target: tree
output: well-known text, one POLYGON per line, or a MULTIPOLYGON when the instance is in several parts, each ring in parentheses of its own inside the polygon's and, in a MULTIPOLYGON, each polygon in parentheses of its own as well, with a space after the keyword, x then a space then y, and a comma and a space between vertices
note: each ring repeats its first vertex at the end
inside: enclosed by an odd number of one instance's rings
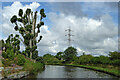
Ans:
POLYGON ((40 12, 41 17, 40 15, 40 20, 38 24, 36 23, 37 19, 37 11, 35 12, 31 11, 31 9, 27 8, 26 12, 23 14, 23 10, 21 9, 19 10, 19 14, 18 12, 19 17, 18 17, 15 15, 12 17, 10 21, 12 21, 10 22, 15 24, 14 30, 15 29, 16 31, 20 31, 19 32, 22 36, 22 38, 20 38, 21 40, 24 44, 26 48, 25 52, 29 54, 27 55, 31 58, 33 58, 33 55, 36 54, 37 50, 36 52, 37 47, 36 44, 39 43, 42 38, 42 36, 39 36, 39 39, 37 40, 38 35, 40 32, 40 27, 44 25, 44 22, 41 20, 46 17, 45 12, 44 14, 44 9, 41 9, 40 12), (19 25, 18 23, 19 21, 19 25))
POLYGON ((90 55, 81 55, 79 58, 79 62, 77 63, 82 64, 89 64, 91 60, 93 57, 93 56, 89 54, 90 55))
POLYGON ((37 57, 36 61, 42 63, 44 63, 44 61, 42 57, 40 56, 38 57, 37 57))
POLYGON ((68 62, 73 60, 74 56, 77 56, 77 49, 76 49, 73 47, 68 47, 64 52, 64 59, 67 63, 68 60, 68 62))
POLYGON ((113 52, 109 52, 109 55, 111 60, 116 59, 120 59, 120 52, 115 51, 113 52))
POLYGON ((59 60, 54 56, 50 54, 45 54, 43 57, 44 62, 47 64, 59 63, 61 61, 59 60))
POLYGON ((60 60, 63 59, 63 52, 58 52, 56 56, 56 58, 60 60))
POLYGON ((92 64, 100 64, 101 62, 100 63, 100 58, 98 57, 93 57, 90 62, 92 64))
POLYGON ((13 49, 13 51, 15 55, 20 53, 19 49, 20 51, 20 44, 19 35, 16 34, 14 37, 12 33, 10 36, 9 34, 9 37, 4 41, 6 42, 2 41, 3 45, 1 46, 5 47, 5 53, 8 49, 9 50, 13 49))
POLYGON ((101 55, 100 57, 99 55, 99 58, 100 62, 99 60, 100 64, 108 64, 110 61, 109 57, 101 55))

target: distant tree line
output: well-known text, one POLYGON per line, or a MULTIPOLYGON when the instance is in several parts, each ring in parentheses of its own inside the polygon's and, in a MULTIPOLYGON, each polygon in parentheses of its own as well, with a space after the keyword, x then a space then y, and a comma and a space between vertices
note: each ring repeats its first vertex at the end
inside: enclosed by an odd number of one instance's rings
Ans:
POLYGON ((77 49, 76 49, 73 47, 69 47, 63 52, 59 52, 54 56, 50 54, 45 54, 43 57, 43 61, 44 59, 45 63, 51 64, 52 63, 67 63, 76 64, 87 65, 91 64, 89 65, 95 65, 99 64, 108 65, 120 66, 120 53, 116 51, 112 52, 109 52, 109 56, 105 56, 101 55, 96 57, 89 54, 85 54, 85 52, 83 55, 79 56, 77 56, 77 49))

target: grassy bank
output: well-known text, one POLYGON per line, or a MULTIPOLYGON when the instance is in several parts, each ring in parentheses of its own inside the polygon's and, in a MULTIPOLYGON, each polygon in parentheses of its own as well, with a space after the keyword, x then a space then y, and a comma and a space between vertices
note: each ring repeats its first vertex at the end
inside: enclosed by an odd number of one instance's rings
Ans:
POLYGON ((45 64, 48 65, 55 65, 68 66, 79 67, 93 70, 106 73, 117 77, 120 77, 120 71, 119 67, 113 68, 115 67, 109 67, 105 66, 107 67, 103 67, 92 65, 85 65, 71 64, 61 64, 57 63, 59 64, 45 64))
POLYGON ((65 65, 71 66, 80 67, 90 69, 97 71, 103 72, 108 74, 113 75, 119 77, 120 77, 120 70, 117 68, 118 69, 114 68, 103 67, 105 68, 96 66, 83 65, 71 64, 67 64, 65 65))

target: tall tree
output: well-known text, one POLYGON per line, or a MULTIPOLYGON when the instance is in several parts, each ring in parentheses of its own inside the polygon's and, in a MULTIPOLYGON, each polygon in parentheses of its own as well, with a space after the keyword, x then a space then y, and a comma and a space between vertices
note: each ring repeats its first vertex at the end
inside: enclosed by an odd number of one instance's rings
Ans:
POLYGON ((40 16, 41 14, 40 18, 39 23, 35 23, 37 22, 37 11, 33 12, 34 11, 30 11, 32 10, 28 8, 23 15, 23 11, 24 10, 20 9, 18 15, 20 16, 18 17, 15 15, 12 17, 10 21, 15 24, 15 28, 13 28, 17 31, 19 31, 19 32, 22 36, 22 38, 20 38, 22 42, 23 42, 26 47, 26 50, 25 50, 29 55, 30 58, 34 57, 33 55, 38 53, 37 49, 36 51, 37 47, 36 44, 39 43, 42 38, 42 36, 38 36, 38 35, 40 32, 40 27, 44 25, 44 22, 41 20, 46 17, 45 12, 44 14, 44 9, 41 9, 40 12, 40 16), (37 37, 39 37, 38 41, 37 38, 37 37), (18 23, 19 21, 19 25, 18 23))

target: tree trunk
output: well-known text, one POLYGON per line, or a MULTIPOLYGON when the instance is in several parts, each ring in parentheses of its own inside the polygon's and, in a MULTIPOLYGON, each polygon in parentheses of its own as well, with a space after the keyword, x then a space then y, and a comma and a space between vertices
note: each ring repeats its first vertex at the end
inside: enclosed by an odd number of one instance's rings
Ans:
POLYGON ((33 20, 32 29, 32 34, 34 35, 33 40, 33 47, 35 45, 34 41, 36 40, 35 32, 36 20, 37 16, 37 12, 35 12, 33 20))
MULTIPOLYGON (((32 47, 32 39, 30 39, 29 44, 31 50, 32 47)), ((30 26, 30 15, 28 15, 28 23, 30 26)), ((32 52, 30 50, 30 57, 32 60, 32 52)))
MULTIPOLYGON (((32 40, 30 38, 29 46, 30 44, 30 49, 32 48, 32 40)), ((30 51, 30 57, 32 60, 32 52, 30 51)))

